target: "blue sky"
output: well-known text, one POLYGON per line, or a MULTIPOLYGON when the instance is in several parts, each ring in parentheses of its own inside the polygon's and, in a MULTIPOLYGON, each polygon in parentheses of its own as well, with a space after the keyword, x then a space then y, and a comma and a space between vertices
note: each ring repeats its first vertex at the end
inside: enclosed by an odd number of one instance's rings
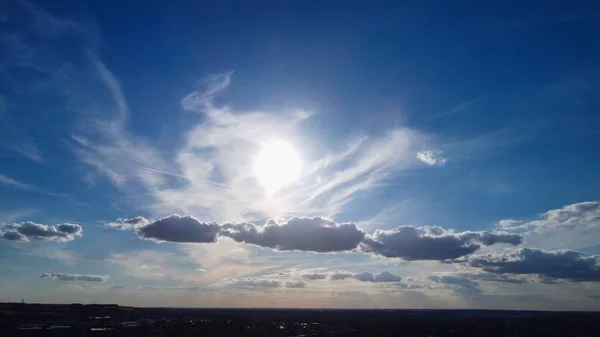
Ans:
POLYGON ((165 306, 408 308, 599 309, 600 273, 600 160, 598 156, 600 109, 600 6, 592 0, 558 4, 507 2, 422 2, 418 4, 293 1, 173 2, 140 6, 138 2, 66 1, 51 3, 7 1, 0 8, 0 235, 0 301, 107 302, 126 305, 165 306))

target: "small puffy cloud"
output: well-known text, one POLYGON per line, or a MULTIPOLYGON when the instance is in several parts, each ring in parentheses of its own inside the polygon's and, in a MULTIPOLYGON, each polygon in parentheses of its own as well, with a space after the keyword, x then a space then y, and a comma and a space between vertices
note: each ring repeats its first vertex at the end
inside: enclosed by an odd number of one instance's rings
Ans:
POLYGON ((3 233, 2 238, 6 240, 18 242, 29 242, 29 241, 26 236, 25 236, 14 230, 10 230, 3 233))
POLYGON ((354 278, 362 282, 374 282, 375 280, 373 274, 369 272, 362 272, 354 275, 354 278))
POLYGON ((76 235, 75 234, 81 233, 82 229, 81 225, 77 224, 74 224, 67 223, 63 224, 59 224, 57 227, 59 231, 64 233, 76 235))
POLYGON ((391 230, 376 230, 372 235, 368 235, 361 245, 360 250, 387 257, 409 260, 445 260, 458 258, 476 252, 483 245, 492 245, 498 243, 517 245, 521 243, 522 239, 519 235, 513 234, 478 232, 456 232, 436 226, 415 227, 411 226, 402 226, 391 230))
POLYGON ((320 217, 307 218, 303 217, 293 217, 286 222, 280 223, 270 220, 265 226, 258 226, 250 223, 230 224, 223 225, 220 235, 229 237, 237 241, 284 251, 296 250, 318 252, 331 252, 348 251, 356 248, 365 236, 365 232, 361 230, 351 223, 337 223, 332 220, 320 217))
POLYGON ((382 271, 384 272, 374 274, 369 272, 363 272, 355 274, 353 277, 358 280, 362 282, 399 282, 403 279, 397 275, 387 271, 382 271))
POLYGON ((499 274, 536 275, 540 278, 542 282, 550 283, 554 283, 562 281, 569 282, 596 282, 600 281, 600 257, 593 255, 585 255, 579 252, 566 250, 552 251, 545 251, 529 248, 523 248, 512 252, 494 253, 470 256, 467 260, 468 264, 472 267, 480 268, 486 272, 499 274))
POLYGON ((68 281, 70 282, 74 281, 93 282, 105 282, 108 278, 108 276, 102 275, 82 275, 78 274, 58 273, 45 273, 41 275, 40 274, 40 278, 45 279, 52 279, 62 281, 68 281))
POLYGON ((299 288, 306 288, 306 283, 301 281, 297 281, 299 282, 286 282, 285 285, 286 288, 296 289, 299 288))
POLYGON ((398 282, 402 280, 402 278, 401 277, 397 275, 387 271, 383 271, 374 275, 374 278, 375 282, 398 282))
POLYGON ((334 272, 330 274, 330 280, 334 281, 337 280, 345 280, 345 279, 354 277, 354 274, 346 272, 334 272))
POLYGON ((1 232, 3 232, 2 238, 12 241, 17 241, 26 242, 32 239, 43 241, 48 241, 65 242, 73 240, 77 237, 82 236, 83 229, 81 225, 67 223, 56 225, 44 225, 28 221, 26 222, 16 223, 5 225, 1 232))
POLYGON ((301 276, 309 280, 315 280, 324 279, 328 276, 327 275, 326 273, 309 273, 311 274, 305 274, 301 276))
POLYGON ((106 223, 106 227, 119 230, 134 230, 149 224, 150 222, 149 220, 140 216, 130 218, 120 218, 112 222, 106 223))
POLYGON ((447 161, 447 160, 444 156, 444 155, 443 151, 439 150, 425 150, 417 153, 416 157, 423 162, 431 166, 440 166, 444 165, 447 161))
POLYGON ((239 279, 235 280, 228 285, 229 288, 241 289, 250 290, 263 290, 279 288, 281 287, 281 282, 272 280, 248 279, 239 279))
POLYGON ((137 228, 136 232, 139 237, 160 242, 199 243, 208 243, 215 242, 220 229, 219 225, 215 223, 208 223, 202 222, 191 216, 181 216, 174 214, 151 222, 144 226, 137 228))

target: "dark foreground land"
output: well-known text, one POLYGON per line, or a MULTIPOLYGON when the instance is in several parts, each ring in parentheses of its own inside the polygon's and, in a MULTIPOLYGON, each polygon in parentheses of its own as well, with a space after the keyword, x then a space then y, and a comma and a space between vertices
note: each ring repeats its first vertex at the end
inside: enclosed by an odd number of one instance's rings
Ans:
POLYGON ((53 305, 0 303, 0 336, 227 336, 487 336, 600 336, 600 313, 504 311, 456 310, 322 310, 200 309, 138 308, 108 305, 53 305))

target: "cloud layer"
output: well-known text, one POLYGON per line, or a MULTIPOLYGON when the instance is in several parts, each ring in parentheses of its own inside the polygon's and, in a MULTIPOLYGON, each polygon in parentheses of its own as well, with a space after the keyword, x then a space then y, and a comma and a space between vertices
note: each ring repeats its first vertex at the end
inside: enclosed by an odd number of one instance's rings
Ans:
POLYGON ((553 250, 560 249, 581 249, 597 245, 600 240, 600 202, 596 201, 587 201, 568 205, 542 213, 540 219, 529 221, 523 221, 510 219, 506 220, 502 220, 496 225, 499 230, 517 233, 525 236, 529 245, 536 248, 553 250))
POLYGON ((62 281, 66 281, 70 282, 74 281, 93 282, 104 282, 108 280, 108 276, 102 275, 82 275, 78 274, 58 273, 45 273, 41 275, 40 274, 40 278, 45 279, 52 279, 62 281))
POLYGON ((215 242, 220 228, 216 223, 205 223, 189 216, 180 216, 175 214, 170 216, 159 219, 137 228, 137 234, 142 238, 154 240, 159 242, 163 241, 185 243, 206 243, 215 242))
POLYGON ((325 252, 348 251, 354 249, 364 239, 365 233, 353 224, 349 223, 339 224, 331 220, 319 217, 312 218, 292 218, 282 224, 270 219, 264 227, 249 223, 235 224, 227 224, 223 226, 220 235, 229 237, 239 242, 248 243, 284 251, 295 250, 318 252, 325 252))
POLYGON ((67 223, 56 225, 44 225, 28 221, 26 222, 16 223, 5 225, 0 231, 2 234, 2 238, 6 240, 20 242, 28 242, 32 239, 43 241, 47 241, 64 242, 71 241, 78 237, 82 236, 83 229, 81 225, 67 223))
POLYGON ((533 274, 539 276, 543 282, 544 279, 554 279, 575 282, 595 282, 600 281, 600 257, 593 255, 585 255, 579 252, 566 250, 552 251, 545 251, 529 248, 523 248, 512 252, 494 253, 470 256, 467 260, 469 265, 483 270, 490 273, 505 274, 533 274))
POLYGON ((321 253, 350 251, 357 250, 389 258, 400 258, 406 260, 450 260, 474 253, 483 246, 488 246, 500 243, 518 245, 522 243, 522 237, 517 234, 478 232, 456 232, 437 226, 426 226, 422 227, 402 226, 392 230, 376 230, 371 236, 352 223, 337 223, 332 220, 320 217, 295 217, 285 221, 269 220, 263 226, 250 223, 229 223, 221 225, 214 223, 206 223, 189 216, 172 215, 153 221, 141 217, 122 219, 106 224, 110 228, 134 230, 140 238, 149 239, 159 242, 200 243, 209 243, 216 242, 218 236, 227 237, 239 242, 255 245, 281 251, 301 251, 321 253))
POLYGON ((407 260, 444 260, 453 259, 476 252, 482 245, 487 246, 499 243, 518 245, 522 243, 522 237, 516 234, 509 234, 482 232, 456 232, 437 226, 425 226, 421 227, 405 226, 390 230, 376 230, 373 235, 368 235, 360 247, 362 251, 392 258, 401 258, 407 260))
POLYGON ((392 282, 398 282, 402 281, 402 277, 396 274, 392 273, 388 271, 384 271, 377 273, 365 272, 353 273, 345 271, 334 271, 330 272, 326 272, 306 273, 301 276, 304 278, 310 280, 322 280, 327 278, 331 281, 336 281, 348 279, 354 279, 363 282, 385 283, 392 282))

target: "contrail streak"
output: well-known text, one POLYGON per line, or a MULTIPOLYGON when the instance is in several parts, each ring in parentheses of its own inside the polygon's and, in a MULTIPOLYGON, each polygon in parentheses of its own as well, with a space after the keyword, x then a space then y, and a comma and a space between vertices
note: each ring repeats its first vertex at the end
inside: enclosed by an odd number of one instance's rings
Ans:
POLYGON ((199 179, 190 179, 187 177, 177 174, 160 170, 150 168, 146 167, 140 167, 140 169, 143 169, 149 171, 163 174, 177 177, 190 181, 197 181, 206 183, 221 187, 227 188, 228 186, 224 184, 219 183, 207 180, 199 179))

